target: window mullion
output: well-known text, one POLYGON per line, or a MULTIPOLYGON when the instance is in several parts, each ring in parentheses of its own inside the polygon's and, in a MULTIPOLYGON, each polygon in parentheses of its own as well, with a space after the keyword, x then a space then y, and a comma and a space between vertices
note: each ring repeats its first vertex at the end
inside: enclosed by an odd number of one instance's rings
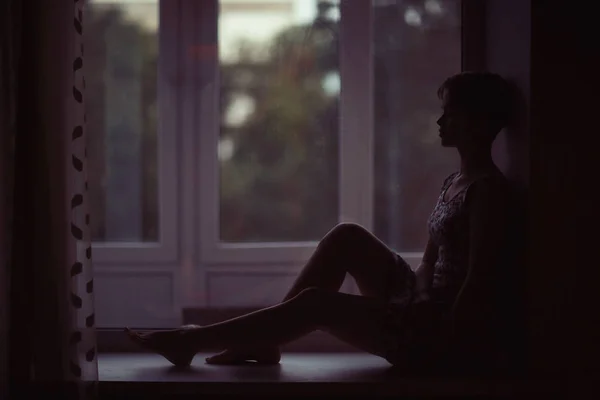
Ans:
POLYGON ((372 8, 370 1, 354 1, 342 0, 340 4, 341 17, 340 42, 341 95, 340 118, 340 222, 356 222, 371 230, 373 222, 373 172, 374 168, 373 121, 373 93, 372 20, 371 16, 372 8))

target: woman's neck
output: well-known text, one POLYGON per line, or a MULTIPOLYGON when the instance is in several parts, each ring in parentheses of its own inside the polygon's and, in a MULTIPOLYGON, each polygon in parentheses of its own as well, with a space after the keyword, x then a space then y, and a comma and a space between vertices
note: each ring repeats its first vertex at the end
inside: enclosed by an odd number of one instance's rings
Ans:
POLYGON ((459 149, 460 161, 460 175, 476 175, 485 172, 496 171, 497 167, 494 162, 491 153, 491 149, 485 151, 479 150, 470 152, 459 149))

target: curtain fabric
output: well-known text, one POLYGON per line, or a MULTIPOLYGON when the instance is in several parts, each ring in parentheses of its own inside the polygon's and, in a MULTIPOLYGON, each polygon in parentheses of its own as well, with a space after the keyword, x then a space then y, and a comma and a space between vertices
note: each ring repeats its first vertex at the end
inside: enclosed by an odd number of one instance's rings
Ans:
POLYGON ((12 53, 20 55, 10 59, 9 79, 2 63, 2 79, 17 83, 14 93, 2 107, 2 113, 14 116, 14 129, 3 129, 3 144, 14 142, 14 157, 2 161, 12 160, 13 184, 2 182, 3 195, 12 186, 12 221, 2 221, 10 230, 10 258, 8 262, 9 315, 8 320, 8 389, 14 397, 40 390, 49 393, 57 391, 65 398, 89 398, 95 396, 98 376, 96 351, 91 250, 87 197, 84 93, 83 0, 52 2, 52 8, 43 0, 7 0, 2 7, 13 7, 9 13, 2 12, 2 27, 22 39, 11 41, 12 53), (6 18, 13 23, 4 24, 6 18))
POLYGON ((8 285, 9 275, 8 266, 11 232, 10 232, 12 209, 12 187, 14 156, 14 145, 16 94, 16 78, 17 74, 16 61, 18 57, 19 39, 19 33, 15 28, 14 22, 18 19, 19 13, 18 4, 13 0, 8 0, 0 3, 0 399, 6 398, 8 394, 8 314, 9 306, 8 285))
POLYGON ((93 389, 98 378, 93 286, 92 254, 90 228, 89 200, 87 176, 86 122, 84 96, 85 90, 84 59, 83 16, 85 0, 75 0, 71 15, 73 22, 68 36, 70 44, 69 59, 71 63, 71 90, 67 90, 67 114, 71 117, 64 133, 69 149, 67 156, 69 166, 66 173, 69 181, 67 187, 67 206, 70 210, 70 228, 68 234, 68 260, 64 271, 70 280, 69 290, 71 314, 69 325, 69 346, 71 378, 93 383, 89 387, 93 389))

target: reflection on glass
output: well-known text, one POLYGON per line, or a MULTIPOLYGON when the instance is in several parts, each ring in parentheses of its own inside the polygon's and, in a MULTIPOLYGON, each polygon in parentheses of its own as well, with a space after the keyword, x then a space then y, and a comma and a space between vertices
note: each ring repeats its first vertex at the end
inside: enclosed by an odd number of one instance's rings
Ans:
POLYGON ((220 240, 224 242, 274 242, 318 240, 338 221, 338 107, 339 103, 338 32, 339 12, 336 1, 301 0, 259 1, 220 0, 219 41, 221 84, 221 124, 218 151, 220 170, 220 240))
POLYGON ((92 241, 157 241, 159 234, 157 184, 157 104, 158 0, 150 0, 133 2, 122 0, 88 0, 85 12, 85 64, 89 175, 90 211, 91 217, 92 241))
POLYGON ((453 149, 441 149, 436 122, 441 112, 441 105, 437 97, 437 88, 449 76, 460 72, 461 49, 460 34, 460 0, 373 0, 375 91, 375 209, 374 231, 376 235, 397 251, 423 251, 428 237, 426 222, 438 196, 443 179, 458 165, 453 149))

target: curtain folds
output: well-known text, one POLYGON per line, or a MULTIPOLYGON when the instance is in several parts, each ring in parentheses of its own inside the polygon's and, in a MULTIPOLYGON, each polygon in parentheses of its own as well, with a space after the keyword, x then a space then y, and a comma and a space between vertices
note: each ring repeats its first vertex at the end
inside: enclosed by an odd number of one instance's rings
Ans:
POLYGON ((14 171, 14 138, 16 118, 16 91, 17 73, 16 62, 18 55, 20 33, 14 22, 19 20, 20 10, 18 2, 14 0, 7 0, 0 3, 0 400, 8 397, 8 334, 9 302, 8 290, 9 272, 8 264, 11 239, 12 211, 12 191, 14 171))
POLYGON ((2 29, 11 33, 9 59, 2 58, 2 80, 16 85, 13 92, 2 105, 2 142, 3 166, 11 163, 9 178, 2 181, 3 200, 12 186, 12 202, 3 205, 3 213, 12 205, 11 218, 2 219, 4 233, 10 233, 7 281, 10 298, 8 312, 8 340, 7 376, 10 393, 16 397, 33 390, 57 391, 69 398, 94 397, 98 376, 95 337, 95 325, 87 185, 84 93, 83 0, 53 2, 52 8, 41 0, 6 0, 1 7, 8 7, 9 13, 2 12, 2 29), (4 157, 9 143, 14 143, 14 157, 4 157), (12 129, 5 121, 6 114, 15 121, 12 129))

